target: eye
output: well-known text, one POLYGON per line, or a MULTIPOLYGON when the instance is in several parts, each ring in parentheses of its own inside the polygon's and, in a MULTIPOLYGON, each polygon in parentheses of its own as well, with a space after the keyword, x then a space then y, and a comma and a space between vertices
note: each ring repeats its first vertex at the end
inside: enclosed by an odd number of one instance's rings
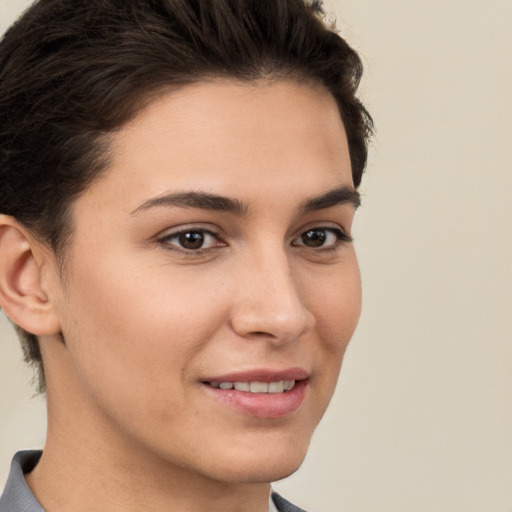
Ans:
POLYGON ((205 229, 188 229, 177 232, 168 234, 159 239, 159 242, 180 250, 189 251, 193 252, 210 249, 219 246, 224 246, 215 233, 205 229))
POLYGON ((350 236, 344 233, 341 229, 333 228, 315 228, 309 229, 301 234, 299 237, 294 240, 292 244, 295 246, 301 246, 315 249, 320 248, 334 248, 343 242, 349 242, 352 240, 350 236))

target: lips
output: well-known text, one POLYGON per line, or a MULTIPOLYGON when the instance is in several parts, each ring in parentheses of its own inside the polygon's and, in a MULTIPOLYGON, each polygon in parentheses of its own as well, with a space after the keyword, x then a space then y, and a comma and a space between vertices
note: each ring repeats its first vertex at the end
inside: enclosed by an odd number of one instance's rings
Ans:
POLYGON ((210 396, 238 412, 247 415, 260 418, 279 418, 290 414, 299 408, 304 399, 308 383, 308 372, 300 368, 291 368, 284 370, 277 371, 269 370, 256 370, 220 375, 202 380, 204 387, 210 396))

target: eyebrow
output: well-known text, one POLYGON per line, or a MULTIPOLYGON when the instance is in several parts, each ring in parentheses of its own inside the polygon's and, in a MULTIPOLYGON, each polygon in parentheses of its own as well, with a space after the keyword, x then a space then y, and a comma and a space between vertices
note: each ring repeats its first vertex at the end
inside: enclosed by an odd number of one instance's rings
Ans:
POLYGON ((151 199, 145 202, 131 213, 134 214, 147 209, 157 206, 174 206, 186 208, 194 208, 232 213, 238 216, 245 216, 248 210, 248 206, 236 199, 216 195, 203 192, 183 192, 181 193, 175 193, 167 194, 163 196, 151 199))
POLYGON ((352 187, 348 186, 343 186, 329 191, 319 196, 309 199, 302 204, 300 210, 301 213, 308 213, 319 210, 325 209, 344 204, 351 204, 356 209, 361 205, 361 197, 358 191, 352 187))
MULTIPOLYGON (((236 199, 203 192, 181 192, 168 194, 148 200, 131 212, 132 215, 153 207, 162 206, 189 208, 193 208, 231 213, 240 216, 246 216, 249 210, 248 205, 236 199)), ((302 214, 332 207, 343 204, 351 204, 356 208, 361 204, 360 194, 353 188, 348 186, 344 186, 329 191, 319 196, 311 198, 302 203, 299 210, 302 214)))

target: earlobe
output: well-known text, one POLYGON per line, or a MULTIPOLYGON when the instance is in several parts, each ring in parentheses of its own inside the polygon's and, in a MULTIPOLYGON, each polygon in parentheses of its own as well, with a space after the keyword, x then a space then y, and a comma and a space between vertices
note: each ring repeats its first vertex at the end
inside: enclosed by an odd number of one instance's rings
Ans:
POLYGON ((0 306, 13 321, 28 332, 39 336, 57 334, 60 330, 60 324, 47 288, 47 280, 44 271, 49 264, 40 243, 22 226, 14 218, 4 215, 0 215, 0 306))

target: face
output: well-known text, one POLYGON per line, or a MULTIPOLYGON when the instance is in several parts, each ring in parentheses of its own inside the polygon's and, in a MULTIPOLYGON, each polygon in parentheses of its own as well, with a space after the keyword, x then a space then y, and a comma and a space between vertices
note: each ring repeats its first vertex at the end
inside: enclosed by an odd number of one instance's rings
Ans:
POLYGON ((88 443, 101 453, 122 447, 156 463, 175 466, 212 479, 233 482, 268 482, 291 474, 302 462, 312 434, 333 394, 343 356, 360 314, 360 275, 350 234, 357 196, 353 188, 347 142, 335 101, 323 87, 285 82, 254 84, 214 82, 192 85, 160 97, 113 137, 111 166, 75 203, 72 211, 75 229, 65 268, 65 279, 58 288, 55 301, 65 343, 57 365, 48 355, 47 370, 50 403, 79 403, 82 431, 87 431, 88 443))

